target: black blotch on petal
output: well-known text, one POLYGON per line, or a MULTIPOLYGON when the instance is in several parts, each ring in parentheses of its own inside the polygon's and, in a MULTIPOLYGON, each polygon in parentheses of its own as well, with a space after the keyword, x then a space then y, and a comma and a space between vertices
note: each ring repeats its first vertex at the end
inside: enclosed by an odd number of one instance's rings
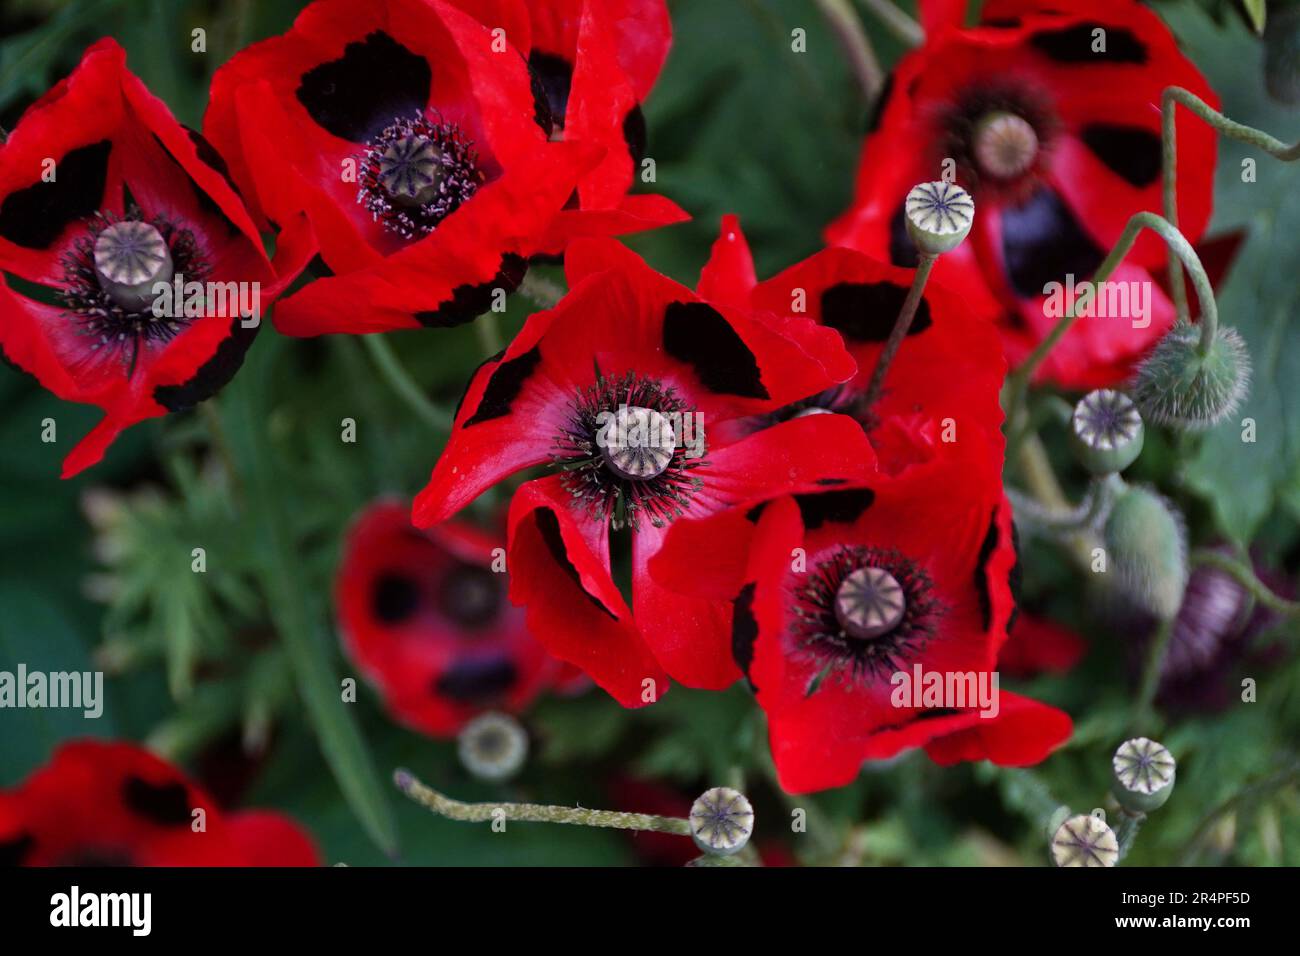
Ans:
POLYGON ((431 67, 425 58, 413 52, 382 31, 373 31, 362 40, 348 43, 341 58, 318 65, 303 75, 295 95, 315 122, 335 136, 358 143, 367 141, 397 118, 422 114, 428 103, 432 79, 431 67))
POLYGON ((45 249, 53 243, 68 225, 92 215, 101 205, 107 180, 107 166, 112 144, 106 140, 72 150, 56 162, 54 182, 39 182, 9 194, 0 205, 0 235, 16 245, 30 249, 45 249))
POLYGON ((1023 568, 1018 529, 1012 521, 1011 526, 1011 536, 1015 557, 1015 561, 1009 573, 1008 581, 1012 602, 1012 609, 1007 621, 1007 632, 1010 633, 1018 618, 1022 594, 1023 576, 1023 568))
POLYGON ((534 118, 541 129, 549 135, 554 130, 564 128, 572 80, 573 66, 560 56, 535 49, 529 53, 528 64, 534 98, 534 118))
POLYGON ((1132 32, 1122 27, 1110 26, 1095 22, 1087 22, 1060 29, 1042 31, 1033 35, 1030 40, 1032 46, 1057 63, 1080 64, 1084 63, 1143 64, 1147 59, 1147 48, 1132 32), (1094 30, 1104 30, 1105 50, 1093 52, 1094 30))
MULTIPOLYGON (((906 287, 890 282, 871 283, 841 283, 823 290, 821 301, 822 324, 835 329, 851 341, 881 343, 887 341, 909 291, 906 287)), ((907 336, 919 334, 929 328, 932 323, 928 303, 923 297, 907 336)))
POLYGON ((500 364, 492 372, 476 411, 463 423, 462 428, 467 428, 480 423, 508 415, 513 402, 519 395, 525 383, 541 360, 540 345, 535 345, 532 349, 500 364))
POLYGON ((635 164, 639 164, 645 155, 647 143, 647 126, 644 114, 639 104, 632 107, 626 115, 622 127, 623 139, 635 164))
POLYGON ((754 644, 758 635, 758 624, 753 614, 752 607, 756 584, 751 582, 744 585, 733 602, 732 629, 732 652, 734 660, 748 681, 752 690, 758 691, 749 674, 754 654, 754 644))
POLYGON ((794 496, 800 511, 805 529, 814 530, 829 522, 848 524, 854 521, 874 503, 875 493, 870 489, 862 488, 836 491, 800 494, 794 496))
POLYGON ((433 681, 433 693, 460 703, 472 703, 493 699, 506 693, 514 686, 518 678, 518 671, 514 663, 505 658, 459 660, 433 681))
POLYGON ((459 416, 470 387, 473 383, 479 372, 486 365, 497 362, 504 356, 505 348, 481 361, 474 369, 468 379, 466 385, 456 401, 452 417, 454 422, 459 416))
POLYGON ((197 131, 186 126, 185 130, 196 149, 196 154, 199 160, 220 174, 235 194, 240 196, 240 191, 232 177, 227 163, 213 145, 197 131))
POLYGON ((905 206, 901 203, 890 222, 889 247, 890 262, 894 265, 906 268, 916 268, 919 262, 919 254, 908 230, 906 224, 905 206))
POLYGON ((1015 292, 1023 298, 1032 299, 1044 294, 1045 286, 1052 282, 1063 281, 1067 274, 1073 274, 1079 282, 1092 275, 1105 256, 1085 232, 1059 197, 1050 188, 1042 187, 1021 206, 1006 206, 1002 212, 1002 230, 1003 252, 1009 279, 1015 292))
POLYGON ((35 842, 31 835, 26 833, 19 833, 13 837, 0 842, 0 867, 21 865, 35 842))
POLYGON ((449 328, 468 323, 492 307, 497 289, 502 289, 507 295, 515 291, 522 281, 527 270, 527 260, 511 252, 501 256, 499 271, 490 281, 476 285, 466 284, 454 288, 450 299, 436 309, 416 312, 413 317, 425 327, 449 328))
POLYGON ((140 777, 129 776, 124 783, 122 797, 125 806, 134 813, 159 826, 182 826, 190 823, 192 810, 187 789, 183 783, 177 782, 154 784, 140 777))
POLYGON ((1162 145, 1160 137, 1145 128, 1114 124, 1094 123, 1084 127, 1081 137, 1090 150, 1112 171, 1135 187, 1142 188, 1153 184, 1160 175, 1162 162, 1162 145))
POLYGON ((535 525, 557 564, 590 602, 613 620, 618 621, 618 616, 612 612, 597 598, 588 592, 583 585, 579 571, 569 558, 556 514, 550 508, 539 508, 534 513, 535 525))
POLYGON ((703 302, 673 302, 665 310, 663 337, 665 351, 675 359, 691 366, 704 386, 715 393, 762 399, 771 397, 762 380, 756 358, 739 335, 718 311, 703 302))
POLYGON ((991 519, 978 553, 974 577, 974 584, 977 592, 982 618, 983 630, 987 631, 992 626, 992 600, 990 583, 988 579, 987 566, 999 543, 1000 538, 996 512, 991 519))
POLYGON ((371 608, 374 615, 378 620, 386 624, 396 624, 409 618, 414 614, 419 604, 420 590, 416 583, 407 576, 394 573, 385 573, 376 578, 372 585, 371 598, 371 608))
POLYGON ((867 122, 864 133, 869 134, 874 133, 879 127, 895 83, 895 74, 891 71, 886 77, 879 93, 868 113, 867 122))
MULTIPOLYGON (((223 209, 212 196, 207 193, 168 149, 165 143, 157 134, 153 134, 154 141, 163 154, 174 165, 177 172, 187 180, 201 210, 207 215, 220 221, 229 233, 235 233, 239 230, 223 209)), ((199 135, 187 129, 192 138, 199 135)), ((229 183, 228 173, 226 177, 229 183)))
POLYGON ((846 483, 847 479, 827 477, 817 479, 815 483, 822 486, 838 486, 846 483))
POLYGON ((154 388, 153 397, 156 402, 171 412, 186 410, 213 396, 232 379, 242 365, 248 350, 260 329, 261 323, 247 328, 242 318, 237 316, 231 320, 231 334, 220 343, 213 355, 185 382, 174 385, 159 385, 154 388))

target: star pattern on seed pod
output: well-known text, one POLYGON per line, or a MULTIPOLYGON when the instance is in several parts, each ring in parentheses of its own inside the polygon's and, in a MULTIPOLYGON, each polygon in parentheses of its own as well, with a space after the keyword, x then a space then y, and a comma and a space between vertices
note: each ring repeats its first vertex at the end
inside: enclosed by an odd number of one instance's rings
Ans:
POLYGON ((494 782, 503 781, 513 776, 522 768, 528 753, 528 734, 516 719, 504 713, 490 712, 474 718, 462 730, 458 738, 458 754, 464 766, 477 778, 494 782))
POLYGON ((906 611, 905 593, 897 580, 886 570, 874 567, 862 567, 850 573, 841 584, 836 594, 835 609, 836 618, 851 636, 861 639, 870 639, 889 632, 900 623, 906 611))
POLYGON ((406 136, 393 141, 378 158, 378 174, 380 182, 391 195, 414 198, 424 190, 435 185, 440 167, 440 153, 429 139, 421 136, 406 136))
POLYGON ((1127 444, 1136 438, 1142 427, 1142 419, 1133 401, 1121 392, 1109 389, 1100 389, 1089 393, 1077 404, 1072 417, 1072 427, 1077 437, 1091 447, 1100 450, 1110 450, 1127 444))
POLYGON ((747 798, 737 790, 727 787, 715 787, 705 792, 694 803, 688 816, 692 836, 698 846, 707 853, 726 855, 737 853, 746 845, 752 833, 754 817, 752 806, 747 798))
POLYGON ((151 280, 161 273, 168 258, 168 245, 158 230, 147 222, 128 220, 114 223, 101 231, 95 241, 93 254, 95 267, 106 279, 121 285, 132 286, 151 280))
POLYGON ((612 430, 601 431, 601 449, 608 465, 619 477, 635 480, 649 479, 663 473, 671 462, 676 448, 677 437, 667 418, 655 410, 637 406, 623 406, 614 414, 612 430))
POLYGON ((1117 779, 1129 790, 1148 795, 1156 793, 1174 782, 1176 763, 1170 751, 1160 743, 1144 737, 1124 741, 1114 754, 1112 764, 1117 779))
POLYGON ((908 194, 905 201, 905 210, 909 232, 920 249, 927 254, 938 254, 955 248, 968 234, 973 223, 975 207, 974 200, 966 190, 952 183, 940 181, 917 184, 908 194))
POLYGON ((1119 859, 1118 841, 1114 832, 1100 817, 1089 814, 1081 814, 1066 820, 1057 830, 1052 840, 1051 849, 1053 860, 1058 867, 1114 867, 1119 859))

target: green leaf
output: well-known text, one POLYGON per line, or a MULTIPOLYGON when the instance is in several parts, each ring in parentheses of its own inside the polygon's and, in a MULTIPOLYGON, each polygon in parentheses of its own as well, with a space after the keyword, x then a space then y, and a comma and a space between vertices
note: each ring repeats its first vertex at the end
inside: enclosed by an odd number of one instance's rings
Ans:
MULTIPOLYGON (((1218 298, 1221 320, 1238 328, 1248 346, 1255 371, 1250 396, 1239 413, 1207 435, 1183 472, 1189 487, 1209 500, 1219 531, 1239 541, 1250 541, 1274 508, 1300 486, 1300 282, 1300 242, 1300 163, 1283 163, 1250 146, 1220 137, 1213 234, 1242 229, 1247 236, 1218 298), (1254 421, 1255 442, 1242 441, 1247 419, 1254 421), (1249 165, 1253 161, 1255 181, 1242 181, 1249 165)), ((1291 142, 1300 135, 1296 114, 1271 99, 1264 90, 1261 44, 1233 17, 1221 29, 1200 9, 1185 3, 1165 10, 1190 55, 1196 60, 1221 98, 1225 115, 1291 142)))
POLYGON ((1244 7, 1257 33, 1262 35, 1266 22, 1266 0, 1243 0, 1244 7))

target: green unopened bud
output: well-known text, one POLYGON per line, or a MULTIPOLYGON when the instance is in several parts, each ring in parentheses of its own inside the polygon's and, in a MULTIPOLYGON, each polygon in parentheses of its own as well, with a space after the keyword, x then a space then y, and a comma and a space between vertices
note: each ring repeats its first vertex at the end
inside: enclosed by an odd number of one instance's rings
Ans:
POLYGON ((1099 815, 1083 814, 1068 818, 1057 830, 1051 841, 1051 851, 1053 860, 1058 867, 1114 867, 1119 859, 1119 847, 1117 837, 1111 828, 1099 815))
POLYGON ((1121 587, 1128 595, 1162 619, 1172 618, 1180 607, 1188 575, 1185 527, 1181 517, 1163 497, 1144 487, 1127 487, 1117 498, 1106 521, 1104 539, 1115 572, 1121 587))
POLYGON ((1300 104, 1300 6, 1270 10, 1264 30, 1264 66, 1266 86, 1271 97, 1283 103, 1291 105, 1300 104))
POLYGON ((517 720, 507 714, 492 712, 478 716, 465 725, 458 737, 458 753, 463 765, 475 776, 484 780, 499 782, 513 777, 523 767, 528 751, 528 734, 517 720))
POLYGON ((1126 740, 1116 751, 1112 760, 1113 776, 1111 789, 1117 800, 1124 809, 1134 813, 1148 813, 1162 806, 1173 791, 1177 763, 1168 749, 1159 743, 1144 737, 1126 740))
POLYGON ((714 787, 703 794, 693 803, 689 816, 691 834, 698 847, 707 854, 728 855, 738 853, 747 843, 752 833, 754 818, 752 806, 746 797, 737 790, 727 787, 714 787))
POLYGON ((1072 447, 1079 461, 1094 475, 1104 475, 1121 472, 1131 464, 1141 452, 1144 441, 1144 426, 1135 404, 1123 393, 1108 389, 1092 391, 1077 403, 1072 416, 1070 434, 1072 447))
POLYGON ((1247 393, 1250 375, 1250 361, 1244 342, 1234 328, 1223 326, 1218 328, 1208 350, 1202 354, 1199 344, 1202 330, 1187 323, 1179 323, 1158 343, 1139 367, 1133 389, 1134 399, 1146 418, 1159 424, 1191 430, 1208 428, 1222 421, 1237 409, 1247 393))
POLYGON ((973 199, 967 191, 952 183, 939 181, 919 184, 908 193, 905 202, 905 215, 908 232, 920 252, 924 255, 936 256, 956 248, 967 236, 973 222, 975 207, 973 199))

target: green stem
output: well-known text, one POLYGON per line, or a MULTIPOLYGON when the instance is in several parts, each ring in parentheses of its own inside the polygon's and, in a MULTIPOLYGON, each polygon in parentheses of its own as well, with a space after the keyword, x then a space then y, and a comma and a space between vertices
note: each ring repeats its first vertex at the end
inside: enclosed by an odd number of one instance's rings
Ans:
POLYGON ((481 348, 486 358, 496 355, 503 349, 503 340, 496 313, 490 310, 477 317, 474 324, 481 348))
POLYGON ((419 781, 410 771, 400 768, 394 772, 394 782, 404 795, 435 813, 449 819, 467 822, 488 822, 501 819, 525 822, 542 822, 639 831, 648 831, 690 836, 690 822, 682 818, 655 815, 527 803, 467 803, 452 799, 419 781))
POLYGON ((562 286, 530 270, 520 284, 518 291, 540 309, 549 309, 555 307, 564 295, 564 290, 562 286))
POLYGON ((815 0, 817 6, 835 34, 852 70, 864 100, 868 105, 875 102, 883 83, 883 70, 860 20, 848 0, 815 0))
POLYGON ((1253 599, 1276 613, 1286 616, 1300 615, 1300 602, 1289 600, 1278 595, 1259 579, 1252 568, 1244 562, 1212 550, 1195 550, 1191 556, 1192 564, 1216 568, 1230 575, 1248 591, 1253 599))
MULTIPOLYGON (((1217 332, 1217 309, 1211 284, 1195 250, 1178 229, 1162 217, 1150 212, 1138 212, 1130 218, 1118 241, 1090 279, 1094 289, 1108 278, 1122 262, 1143 229, 1150 229, 1158 234, 1183 263, 1192 278, 1201 307, 1201 325, 1200 352, 1207 352, 1217 332)), ((1078 317, 1076 312, 1081 296, 1076 296, 1066 313, 1024 362, 1009 377, 1009 395, 1008 416, 1020 409, 1029 380, 1050 352, 1068 332, 1078 317)))
POLYGON ((1139 688, 1130 719, 1129 733, 1134 734, 1139 732, 1152 714, 1154 701, 1159 685, 1163 664, 1174 630, 1176 615, 1160 620, 1149 647, 1139 688))
POLYGON ((888 0, 864 0, 864 4, 896 37, 909 46, 920 46, 925 38, 924 30, 918 22, 888 0))
POLYGON ((861 404, 862 411, 870 409, 882 391, 886 375, 909 330, 917 312, 929 275, 938 256, 921 254, 909 291, 884 347, 877 361, 861 404))
POLYGON ((431 402, 402 366, 387 341, 380 333, 359 336, 376 366, 391 388, 433 431, 443 433, 448 432, 452 424, 451 416, 431 402))
POLYGON ((1034 526, 1058 534, 1075 534, 1089 531, 1108 510, 1123 482, 1116 474, 1092 478, 1084 497, 1078 505, 1064 509, 1052 508, 1010 486, 1005 489, 1013 505, 1018 520, 1023 517, 1034 526))
MULTIPOLYGON (((1294 161, 1300 158, 1300 141, 1290 146, 1263 131, 1232 121, 1186 89, 1174 85, 1165 89, 1162 98, 1162 159, 1163 203, 1165 218, 1176 228, 1178 223, 1176 194, 1177 172, 1176 106, 1180 103, 1221 134, 1260 149, 1281 161, 1294 161)), ((1179 320, 1188 321, 1188 306, 1179 259, 1171 253, 1168 264, 1169 276, 1179 320)))
POLYGON ((1118 844, 1119 860, 1123 861, 1132 848, 1139 830, 1146 819, 1146 814, 1140 812, 1136 813, 1131 813, 1127 811, 1121 811, 1121 818, 1116 831, 1116 836, 1118 844))
MULTIPOLYGON (((1060 513, 1070 510, 1069 502, 1053 470, 1049 456, 1037 434, 1032 433, 1022 436, 1014 453, 1016 461, 1030 491, 1041 505, 1051 511, 1060 513)), ((1079 568, 1087 570, 1091 569, 1092 551, 1099 544, 1089 530, 1081 530, 1063 542, 1079 568)))

